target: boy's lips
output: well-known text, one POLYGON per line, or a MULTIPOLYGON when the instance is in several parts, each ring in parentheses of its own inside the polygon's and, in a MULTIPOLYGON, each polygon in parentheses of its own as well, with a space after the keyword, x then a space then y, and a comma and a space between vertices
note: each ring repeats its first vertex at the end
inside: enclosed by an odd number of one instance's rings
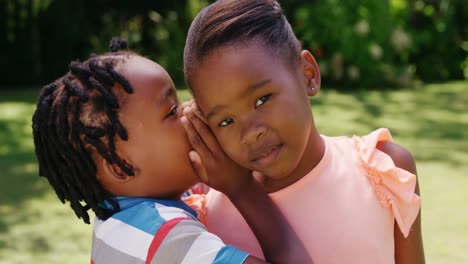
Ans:
POLYGON ((262 147, 255 151, 250 160, 251 162, 259 165, 264 166, 268 165, 275 161, 279 154, 281 150, 282 146, 282 144, 277 144, 275 145, 268 145, 264 147, 262 147))

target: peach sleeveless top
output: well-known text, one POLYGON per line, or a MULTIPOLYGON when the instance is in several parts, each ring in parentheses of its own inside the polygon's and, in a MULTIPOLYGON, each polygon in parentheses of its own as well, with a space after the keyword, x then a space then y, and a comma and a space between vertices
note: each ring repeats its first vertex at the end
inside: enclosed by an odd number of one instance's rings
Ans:
MULTIPOLYGON (((322 159, 314 169, 294 184, 270 195, 296 231, 316 263, 394 263, 394 226, 395 220, 403 234, 407 236, 420 208, 420 198, 414 193, 416 181, 415 175, 396 167, 389 155, 375 148, 379 141, 392 141, 391 135, 387 129, 379 129, 366 136, 360 137, 323 137, 325 142, 325 153, 322 159)), ((226 243, 263 259, 262 251, 255 236, 241 215, 224 195, 211 189, 206 196, 196 196, 187 201, 197 209, 202 221, 206 223, 208 230, 217 235, 226 243)))

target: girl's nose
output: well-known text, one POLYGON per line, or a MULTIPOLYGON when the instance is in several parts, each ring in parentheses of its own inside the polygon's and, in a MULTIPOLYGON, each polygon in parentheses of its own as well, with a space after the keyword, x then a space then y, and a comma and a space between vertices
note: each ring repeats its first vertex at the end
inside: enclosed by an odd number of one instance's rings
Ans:
POLYGON ((257 142, 266 134, 267 130, 266 126, 258 122, 248 122, 250 123, 246 124, 241 132, 241 144, 252 144, 257 142))

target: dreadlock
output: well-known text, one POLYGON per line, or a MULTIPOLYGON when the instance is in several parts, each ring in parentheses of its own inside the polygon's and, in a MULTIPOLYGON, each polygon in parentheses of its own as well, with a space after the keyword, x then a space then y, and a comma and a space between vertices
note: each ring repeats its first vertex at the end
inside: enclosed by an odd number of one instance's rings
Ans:
POLYGON ((118 118, 119 100, 115 93, 120 85, 125 93, 129 94, 133 93, 133 89, 128 80, 114 69, 117 65, 136 53, 120 50, 127 47, 127 42, 119 38, 113 38, 110 45, 111 52, 100 55, 93 55, 85 62, 74 61, 69 64, 69 72, 61 78, 50 84, 43 87, 38 98, 36 110, 32 119, 32 123, 35 151, 39 165, 39 175, 47 178, 62 203, 69 201, 78 218, 89 224, 90 220, 88 210, 92 209, 98 218, 105 220, 120 209, 118 205, 114 200, 110 199, 111 195, 101 186, 96 177, 96 164, 91 155, 96 152, 111 164, 115 164, 130 177, 134 175, 133 169, 122 162, 120 158, 115 152, 115 140, 117 136, 124 141, 128 139, 127 131, 118 118), (106 202, 110 203, 112 209, 102 205, 106 202))

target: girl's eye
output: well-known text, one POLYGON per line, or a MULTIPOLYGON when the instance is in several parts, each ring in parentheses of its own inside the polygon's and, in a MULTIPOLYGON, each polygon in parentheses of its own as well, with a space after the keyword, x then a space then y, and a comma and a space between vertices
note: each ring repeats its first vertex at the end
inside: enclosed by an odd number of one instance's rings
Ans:
POLYGON ((176 114, 177 114, 179 107, 178 105, 173 105, 170 110, 170 111, 167 116, 168 117, 170 117, 176 114))
POLYGON ((227 119, 226 119, 221 122, 220 122, 218 126, 221 127, 227 126, 228 125, 232 123, 233 123, 233 119, 229 118, 227 119))
POLYGON ((271 94, 267 94, 269 95, 266 95, 258 99, 255 104, 255 108, 256 108, 264 104, 271 96, 271 94))

